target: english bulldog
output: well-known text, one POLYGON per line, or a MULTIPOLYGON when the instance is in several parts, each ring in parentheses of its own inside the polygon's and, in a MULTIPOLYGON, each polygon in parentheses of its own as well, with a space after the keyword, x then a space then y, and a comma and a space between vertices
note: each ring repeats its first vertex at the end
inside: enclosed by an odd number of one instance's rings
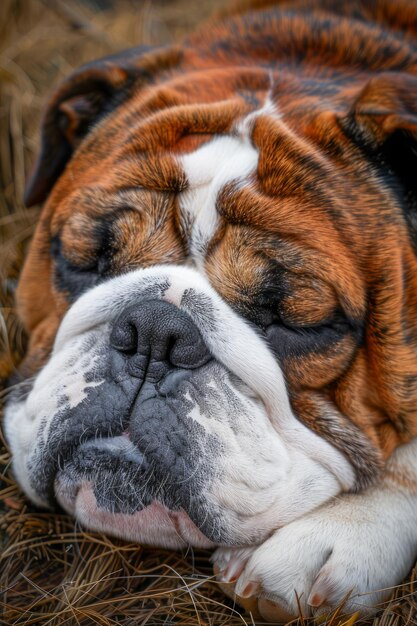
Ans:
POLYGON ((238 598, 254 597, 262 617, 275 621, 302 613, 306 616, 321 614, 345 600, 345 611, 369 612, 379 606, 410 569, 417 555, 417 10, 415 0, 286 0, 273 2, 247 2, 227 12, 178 45, 165 48, 138 48, 88 64, 73 73, 51 98, 43 120, 41 150, 26 192, 26 205, 45 202, 16 293, 19 313, 31 340, 20 371, 24 379, 6 405, 5 426, 16 478, 29 498, 40 507, 61 506, 86 527, 142 543, 173 548, 192 546, 217 548, 213 558, 220 581, 233 583, 238 598))

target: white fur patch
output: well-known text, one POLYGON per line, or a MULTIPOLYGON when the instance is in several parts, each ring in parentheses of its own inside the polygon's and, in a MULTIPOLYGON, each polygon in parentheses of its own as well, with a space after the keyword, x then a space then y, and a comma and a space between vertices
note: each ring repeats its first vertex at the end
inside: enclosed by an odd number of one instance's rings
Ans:
MULTIPOLYGON (((274 118, 276 120, 281 120, 281 115, 278 109, 277 103, 274 103, 269 92, 262 107, 252 112, 241 120, 240 119, 236 125, 236 130, 241 137, 245 139, 251 136, 255 122, 260 117, 265 116, 274 118)), ((271 84, 273 81, 271 78, 271 84)))
POLYGON ((4 418, 6 436, 13 454, 13 467, 16 478, 29 497, 40 506, 45 506, 45 502, 41 500, 31 484, 28 467, 31 458, 41 446, 46 444, 52 419, 63 406, 73 408, 80 404, 86 396, 87 389, 100 385, 104 381, 87 381, 86 376, 92 369, 97 358, 96 353, 97 344, 105 338, 104 329, 91 333, 74 336, 67 344, 64 350, 57 351, 35 379, 34 385, 27 398, 16 402, 12 401, 6 405, 4 418))
POLYGON ((218 222, 216 207, 217 196, 224 186, 231 181, 242 181, 250 174, 256 170, 258 159, 258 152, 251 143, 249 137, 245 132, 238 137, 228 136, 217 137, 192 153, 184 155, 180 160, 180 167, 184 170, 190 187, 180 194, 179 201, 180 208, 187 223, 192 222, 192 230, 190 238, 190 253, 199 268, 203 268, 206 247, 214 235, 218 222))
MULTIPOLYGON (((350 594, 343 612, 360 611, 361 615, 372 612, 392 593, 394 586, 400 584, 414 563, 417 552, 417 491, 399 487, 387 477, 381 485, 360 494, 344 495, 280 529, 259 547, 240 549, 220 548, 213 556, 213 560, 226 582, 238 571, 238 578, 235 589, 237 595, 254 595, 261 599, 260 607, 265 606, 268 619, 279 621, 277 616, 282 611, 295 617, 299 612, 298 601, 305 617, 325 613, 337 606, 350 594), (275 620, 273 606, 262 604, 262 598, 276 603, 275 620)), ((417 438, 412 442, 397 449, 388 463, 388 469, 398 475, 407 476, 417 488, 417 438)))

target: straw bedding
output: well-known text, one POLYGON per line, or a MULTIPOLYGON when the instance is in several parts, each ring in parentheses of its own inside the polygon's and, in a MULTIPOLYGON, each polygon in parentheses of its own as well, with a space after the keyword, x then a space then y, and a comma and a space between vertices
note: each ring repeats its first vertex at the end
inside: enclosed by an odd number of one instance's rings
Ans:
MULTIPOLYGON (((9 457, 6 447, 1 445, 0 457, 0 624, 83 625, 142 625, 175 624, 208 626, 254 624, 253 618, 226 599, 212 577, 208 553, 190 551, 186 554, 145 548, 101 535, 84 531, 67 515, 37 511, 21 495, 9 471, 9 457)), ((167 43, 180 37, 222 4, 221 0, 194 2, 190 0, 125 0, 0 0, 0 229, 0 380, 9 374, 24 350, 26 340, 13 310, 13 293, 26 248, 38 215, 38 208, 27 210, 22 203, 24 180, 37 148, 37 128, 45 99, 57 83, 74 68, 86 61, 137 44, 167 43)), ((417 622, 417 568, 410 580, 399 588, 378 618, 366 622, 377 626, 398 626, 417 622)), ((327 624, 354 624, 356 617, 347 619, 334 615, 328 618, 327 624)))

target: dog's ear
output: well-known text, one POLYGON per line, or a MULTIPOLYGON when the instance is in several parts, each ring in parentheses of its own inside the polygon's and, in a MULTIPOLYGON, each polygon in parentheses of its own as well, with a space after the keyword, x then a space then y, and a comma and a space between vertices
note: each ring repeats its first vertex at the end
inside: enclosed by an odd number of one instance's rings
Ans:
POLYGON ((416 138, 417 132, 417 76, 406 73, 381 73, 366 84, 353 104, 350 114, 355 124, 375 148, 382 145, 395 132, 408 132, 416 138))
POLYGON ((403 72, 384 72, 369 80, 358 95, 347 117, 343 120, 345 127, 373 161, 385 174, 402 196, 406 218, 412 231, 412 237, 417 243, 417 79, 416 75, 403 72))
POLYGON ((44 115, 42 123, 40 152, 25 190, 25 204, 29 206, 42 202, 46 197, 67 163, 77 145, 99 119, 124 101, 129 95, 133 86, 144 84, 152 79, 153 74, 175 61, 175 56, 162 49, 156 52, 154 48, 142 46, 84 65, 67 78, 51 98, 44 115))

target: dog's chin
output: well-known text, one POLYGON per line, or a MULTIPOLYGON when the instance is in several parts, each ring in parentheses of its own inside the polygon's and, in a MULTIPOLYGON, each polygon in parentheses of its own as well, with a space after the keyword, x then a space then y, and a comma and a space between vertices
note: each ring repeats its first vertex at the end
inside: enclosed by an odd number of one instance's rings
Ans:
POLYGON ((150 487, 153 471, 147 471, 147 462, 126 433, 122 436, 93 440, 81 443, 68 460, 63 460, 54 481, 54 497, 61 507, 80 522, 85 528, 106 533, 126 540, 148 545, 176 549, 192 546, 202 548, 209 548, 216 545, 202 533, 181 506, 170 507, 169 503, 163 503, 150 487))
POLYGON ((58 476, 55 482, 55 493, 57 501, 64 510, 75 517, 85 528, 105 533, 129 541, 145 545, 155 546, 172 549, 181 549, 190 546, 198 548, 212 548, 216 545, 202 533, 183 510, 172 511, 158 501, 153 502, 140 510, 130 514, 113 512, 99 505, 91 482, 86 481, 79 484, 74 484, 70 489, 67 483, 62 484, 58 476))

